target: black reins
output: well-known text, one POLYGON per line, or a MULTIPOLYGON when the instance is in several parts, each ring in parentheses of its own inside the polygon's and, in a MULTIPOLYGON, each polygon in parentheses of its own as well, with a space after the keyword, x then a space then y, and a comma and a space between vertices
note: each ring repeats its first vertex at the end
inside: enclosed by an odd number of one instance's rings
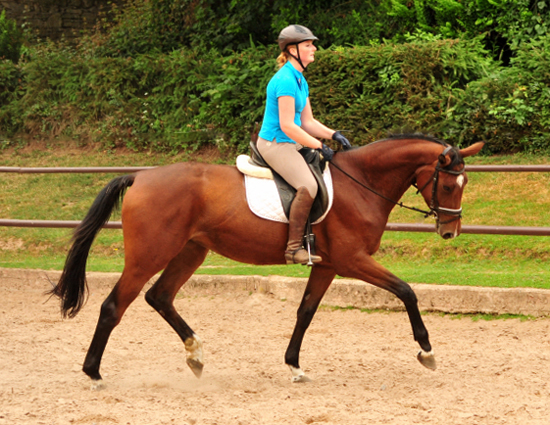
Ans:
POLYGON ((395 201, 376 191, 355 178, 333 162, 330 163, 330 164, 356 183, 380 197, 400 207, 404 208, 425 214, 425 218, 432 215, 435 215, 435 211, 432 210, 428 211, 413 207, 408 206, 400 202, 395 201))
MULTIPOLYGON (((457 210, 440 207, 437 198, 437 189, 439 178, 439 173, 442 172, 458 176, 464 173, 465 167, 458 171, 442 168, 438 163, 434 171, 432 178, 427 180, 427 181, 422 188, 418 188, 416 184, 412 184, 418 189, 417 194, 426 188, 430 181, 433 181, 432 195, 429 207, 430 211, 423 210, 415 207, 408 206, 400 202, 395 201, 378 192, 357 179, 344 170, 339 166, 332 161, 330 164, 359 185, 385 200, 386 200, 400 207, 424 214, 425 218, 432 216, 439 220, 439 212, 449 215, 456 217, 440 224, 446 224, 461 219, 462 208, 457 210)), ((444 156, 453 148, 449 146, 443 151, 442 155, 444 156)))

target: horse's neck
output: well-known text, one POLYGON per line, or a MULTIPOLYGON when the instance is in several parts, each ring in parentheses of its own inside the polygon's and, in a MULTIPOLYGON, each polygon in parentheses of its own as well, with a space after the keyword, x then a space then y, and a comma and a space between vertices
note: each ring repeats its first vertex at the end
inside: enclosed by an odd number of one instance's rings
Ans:
POLYGON ((397 202, 410 186, 415 176, 415 171, 420 167, 432 163, 437 157, 438 148, 436 144, 422 140, 406 143, 402 140, 393 140, 395 141, 378 142, 352 152, 346 162, 359 173, 371 188, 397 202))

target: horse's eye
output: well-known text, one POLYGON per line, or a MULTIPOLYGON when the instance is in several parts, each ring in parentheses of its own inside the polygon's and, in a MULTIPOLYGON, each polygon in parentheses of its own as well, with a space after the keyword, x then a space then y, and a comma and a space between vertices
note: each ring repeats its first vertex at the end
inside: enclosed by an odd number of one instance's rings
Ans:
POLYGON ((445 185, 443 185, 443 190, 446 192, 451 192, 452 190, 453 189, 449 186, 445 185))

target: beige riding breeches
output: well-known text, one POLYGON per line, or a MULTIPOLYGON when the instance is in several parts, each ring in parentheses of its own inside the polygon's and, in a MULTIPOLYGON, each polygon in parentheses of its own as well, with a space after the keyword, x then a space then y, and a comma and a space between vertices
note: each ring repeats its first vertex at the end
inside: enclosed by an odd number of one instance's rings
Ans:
POLYGON ((318 188, 317 182, 310 169, 302 156, 298 151, 301 145, 290 143, 277 143, 275 140, 271 142, 259 137, 257 140, 257 146, 260 153, 266 162, 284 179, 294 188, 297 189, 302 186, 307 188, 311 197, 315 198, 318 188))

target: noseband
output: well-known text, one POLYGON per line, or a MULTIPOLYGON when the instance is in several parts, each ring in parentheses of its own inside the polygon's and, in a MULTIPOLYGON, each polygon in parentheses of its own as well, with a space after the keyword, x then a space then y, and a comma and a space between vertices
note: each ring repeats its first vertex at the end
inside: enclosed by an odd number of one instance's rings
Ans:
MULTIPOLYGON (((465 167, 458 171, 450 170, 440 167, 439 161, 435 168, 432 178, 427 180, 427 181, 422 188, 417 188, 417 194, 421 192, 426 188, 430 181, 433 181, 431 201, 430 202, 430 211, 429 215, 434 215, 438 223, 438 225, 447 224, 462 218, 462 208, 458 209, 453 209, 442 207, 439 204, 437 194, 437 190, 439 179, 439 172, 458 176, 463 174, 465 170, 465 167), (455 217, 445 222, 439 222, 439 214, 441 213, 455 217)), ((441 155, 444 156, 453 148, 450 146, 443 151, 441 155)))

